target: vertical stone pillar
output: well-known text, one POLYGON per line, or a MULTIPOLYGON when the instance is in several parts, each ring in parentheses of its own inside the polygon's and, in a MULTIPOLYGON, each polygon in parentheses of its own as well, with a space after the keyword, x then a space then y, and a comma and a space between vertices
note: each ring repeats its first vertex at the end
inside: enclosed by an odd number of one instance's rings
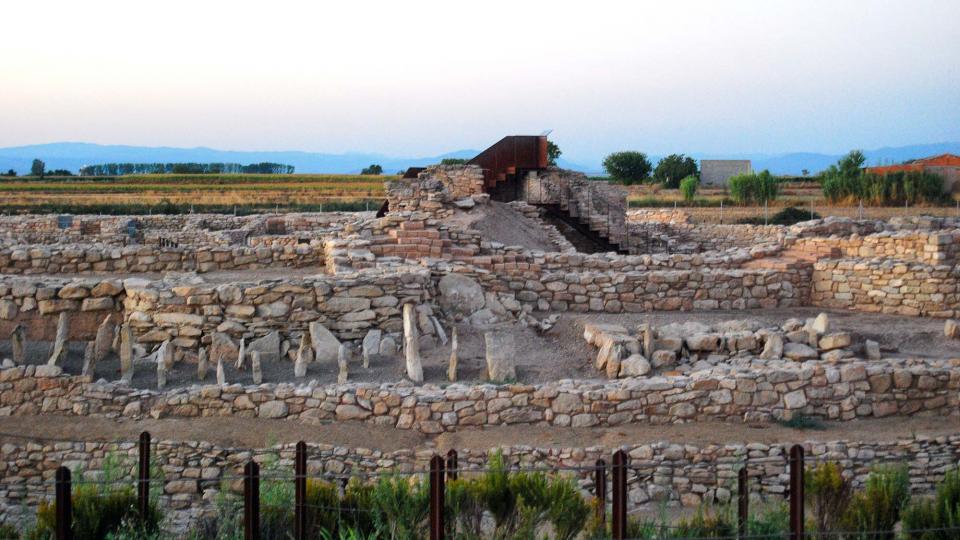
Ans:
POLYGON ((408 378, 414 382, 419 383, 423 383, 423 376, 422 363, 419 352, 419 340, 417 322, 417 316, 414 305, 411 302, 403 305, 404 350, 406 362, 406 370, 408 378))
POLYGON ((253 383, 258 385, 261 384, 263 379, 262 374, 260 352, 258 351, 251 351, 251 370, 253 383))
POLYGON ((13 360, 16 364, 21 365, 25 362, 26 356, 26 341, 24 327, 19 323, 10 334, 13 360))
POLYGON ((69 317, 66 311, 62 311, 59 315, 54 346, 50 357, 48 361, 48 365, 57 365, 65 359, 67 352, 67 339, 69 332, 69 317))
POLYGON ((130 384, 134 375, 133 352, 133 338, 132 331, 128 323, 124 323, 121 327, 120 334, 120 349, 121 379, 125 384, 130 384))
POLYGON ((448 380, 451 382, 457 382, 458 356, 458 331, 456 326, 453 326, 451 333, 451 354, 448 366, 448 380))
POLYGON ((209 368, 208 361, 208 355, 207 348, 201 347, 198 353, 198 359, 197 372, 198 380, 201 381, 205 380, 206 375, 209 368))

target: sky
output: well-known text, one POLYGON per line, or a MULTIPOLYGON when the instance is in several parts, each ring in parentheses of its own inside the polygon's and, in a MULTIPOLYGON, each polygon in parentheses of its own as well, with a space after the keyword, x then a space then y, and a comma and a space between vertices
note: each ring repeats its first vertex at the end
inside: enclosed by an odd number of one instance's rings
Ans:
POLYGON ((272 1, 167 0, 163 2, 15 0, 0 6, 4 30, 0 45, 0 147, 66 141, 152 146, 207 147, 234 150, 299 150, 330 153, 375 152, 395 156, 426 156, 466 148, 482 149, 506 134, 538 134, 549 129, 569 160, 595 161, 611 151, 631 149, 658 155, 675 152, 722 154, 801 151, 825 152, 960 140, 960 0, 863 1, 694 0, 609 2, 519 1, 272 1))

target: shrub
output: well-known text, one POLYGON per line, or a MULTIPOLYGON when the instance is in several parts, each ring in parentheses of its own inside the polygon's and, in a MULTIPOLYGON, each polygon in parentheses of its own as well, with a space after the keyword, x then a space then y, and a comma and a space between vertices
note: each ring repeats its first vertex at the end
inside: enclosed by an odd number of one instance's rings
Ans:
POLYGON ((847 479, 843 477, 841 467, 833 461, 821 464, 814 469, 805 471, 805 491, 807 498, 806 504, 811 508, 815 531, 822 534, 836 529, 841 519, 845 514, 851 499, 852 487, 847 479))
POLYGON ((821 187, 825 198, 832 203, 856 204, 859 200, 871 205, 930 204, 944 201, 943 182, 941 177, 930 173, 918 171, 901 171, 880 175, 868 173, 861 168, 865 160, 861 151, 852 151, 826 170, 821 177, 821 187))
POLYGON ((685 201, 693 201, 699 185, 699 179, 696 177, 691 175, 684 178, 679 184, 679 189, 685 201))
MULTIPOLYGON (((136 491, 131 487, 112 488, 105 484, 89 485, 79 484, 71 494, 73 518, 73 530, 75 538, 105 538, 124 529, 137 531, 140 536, 156 533, 162 516, 154 501, 151 501, 147 516, 139 516, 136 491)), ((36 539, 52 537, 55 529, 56 504, 43 501, 38 508, 36 528, 31 532, 31 537, 36 539)))
POLYGON ((766 223, 776 225, 792 225, 801 222, 821 218, 820 214, 811 211, 807 209, 793 207, 789 207, 779 211, 774 214, 766 221, 763 217, 759 217, 744 218, 737 221, 741 224, 762 224, 766 223))
POLYGON ((960 469, 953 469, 945 474, 944 479, 937 485, 935 497, 912 501, 904 510, 902 516, 902 529, 906 540, 947 540, 956 538, 960 530, 960 469))
POLYGON ((681 184, 681 180, 687 177, 698 175, 698 168, 696 162, 690 157, 680 154, 672 154, 661 159, 658 163, 653 175, 657 182, 661 183, 665 188, 675 189, 681 184))
MULTIPOLYGON (((875 540, 892 540, 894 536, 893 528, 899 519, 901 510, 909 498, 909 479, 905 467, 881 467, 870 473, 864 489, 852 497, 846 511, 840 521, 841 530, 858 533, 875 532, 868 537, 875 540)), ((860 536, 854 533, 852 539, 860 536)))
POLYGON ((779 194, 779 182, 769 171, 764 170, 759 173, 747 173, 734 176, 729 179, 728 185, 733 200, 740 204, 748 204, 753 203, 762 204, 776 199, 779 194))
POLYGON ((603 164, 604 169, 613 179, 624 184, 629 185, 642 182, 648 178, 651 172, 652 166, 646 155, 642 152, 630 151, 618 152, 609 155, 604 159, 603 164))
POLYGON ((17 540, 20 538, 20 534, 14 526, 6 523, 0 523, 0 539, 7 540, 17 540))

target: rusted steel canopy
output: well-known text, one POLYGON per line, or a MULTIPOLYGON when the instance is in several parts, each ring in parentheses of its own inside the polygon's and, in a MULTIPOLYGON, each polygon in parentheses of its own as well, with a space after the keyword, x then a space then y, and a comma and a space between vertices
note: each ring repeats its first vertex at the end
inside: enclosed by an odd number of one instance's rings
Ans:
POLYGON ((505 137, 472 159, 467 163, 479 166, 483 171, 485 188, 491 188, 496 186, 497 182, 506 180, 507 176, 516 174, 521 170, 532 170, 543 169, 548 166, 547 145, 547 136, 523 136, 515 135, 505 137))

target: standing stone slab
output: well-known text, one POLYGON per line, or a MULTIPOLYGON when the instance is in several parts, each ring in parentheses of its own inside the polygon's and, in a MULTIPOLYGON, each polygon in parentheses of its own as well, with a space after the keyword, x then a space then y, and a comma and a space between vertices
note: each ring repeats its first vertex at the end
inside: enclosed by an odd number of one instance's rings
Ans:
POLYGON ((16 364, 21 365, 25 362, 26 341, 25 336, 25 331, 22 325, 18 324, 13 330, 10 335, 13 358, 13 360, 16 364))
POLYGON ((261 353, 258 351, 251 351, 251 366, 252 380, 254 384, 261 384, 263 379, 262 375, 261 362, 261 353))
POLYGON ((114 329, 115 325, 111 322, 112 314, 106 316, 99 326, 95 338, 94 345, 94 357, 97 362, 102 361, 110 351, 114 334, 114 329))
POLYGON ((451 382, 457 382, 458 358, 458 331, 456 326, 453 326, 451 333, 451 353, 448 365, 448 380, 451 382))
POLYGON ((350 353, 347 344, 341 344, 338 350, 338 384, 345 384, 348 382, 349 372, 349 359, 350 353))
POLYGON ((198 357, 197 372, 198 380, 202 382, 206 377, 208 369, 209 369, 207 348, 203 347, 199 349, 198 357))
POLYGON ((487 370, 488 380, 495 382, 516 381, 515 354, 515 348, 514 337, 511 333, 490 331, 484 334, 486 352, 487 370))
POLYGON ((302 378, 306 376, 307 366, 311 359, 312 350, 307 343, 307 334, 302 334, 294 366, 294 376, 297 378, 302 378))
POLYGON ((134 374, 133 352, 134 340, 129 324, 125 323, 121 326, 120 337, 121 335, 120 346, 121 381, 127 384, 131 384, 134 374))
POLYGON ((235 368, 239 370, 245 369, 244 368, 246 352, 245 338, 241 338, 238 352, 238 356, 235 368))
POLYGON ((281 337, 279 331, 273 331, 262 337, 252 341, 246 351, 251 353, 255 351, 260 353, 261 361, 271 362, 279 360, 281 348, 281 337))
POLYGON ((419 352, 418 320, 414 304, 404 304, 403 311, 404 348, 406 363, 406 371, 408 378, 414 382, 419 383, 423 383, 423 376, 422 363, 419 352))
POLYGON ((328 363, 332 364, 336 361, 340 344, 339 340, 324 326, 318 322, 312 322, 309 326, 309 330, 314 352, 314 361, 321 363, 328 363))
POLYGON ((81 375, 89 377, 93 377, 95 373, 95 367, 97 360, 95 354, 95 342, 88 342, 85 349, 81 375))
POLYGON ((59 316, 55 340, 52 352, 47 364, 50 365, 58 365, 65 359, 67 352, 67 339, 69 332, 69 317, 67 311, 62 311, 59 316))
POLYGON ((224 386, 227 384, 226 381, 224 366, 224 361, 221 359, 217 364, 217 369, 216 373, 217 377, 217 384, 220 386, 224 386))
POLYGON ((382 331, 378 329, 372 329, 367 333, 362 342, 362 348, 363 366, 365 369, 369 367, 369 361, 372 356, 379 355, 380 346, 382 338, 382 331))

